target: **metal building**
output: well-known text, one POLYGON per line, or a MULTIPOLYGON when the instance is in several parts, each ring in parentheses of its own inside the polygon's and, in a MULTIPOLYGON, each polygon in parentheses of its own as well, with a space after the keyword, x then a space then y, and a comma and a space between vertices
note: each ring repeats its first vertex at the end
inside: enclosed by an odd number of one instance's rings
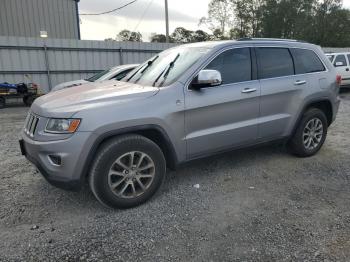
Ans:
POLYGON ((11 36, 34 37, 38 37, 46 31, 49 38, 70 39, 80 39, 80 34, 78 10, 78 4, 79 0, 0 0, 0 36, 11 36))

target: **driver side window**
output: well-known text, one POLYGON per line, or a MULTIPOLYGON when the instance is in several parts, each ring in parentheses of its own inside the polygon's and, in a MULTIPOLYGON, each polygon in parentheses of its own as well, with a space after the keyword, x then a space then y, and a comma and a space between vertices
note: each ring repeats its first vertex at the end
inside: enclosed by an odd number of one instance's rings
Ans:
POLYGON ((225 51, 216 57, 205 69, 209 69, 216 70, 220 72, 222 77, 222 84, 228 84, 241 82, 248 81, 252 80, 252 65, 251 61, 250 48, 236 48, 225 51))

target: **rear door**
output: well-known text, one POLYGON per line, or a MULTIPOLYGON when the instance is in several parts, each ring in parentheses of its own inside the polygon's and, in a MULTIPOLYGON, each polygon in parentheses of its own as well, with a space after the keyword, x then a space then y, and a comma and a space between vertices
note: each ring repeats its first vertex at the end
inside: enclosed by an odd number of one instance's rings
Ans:
POLYGON ((335 66, 337 74, 341 75, 342 79, 342 85, 349 85, 350 83, 350 70, 349 63, 348 59, 350 55, 342 54, 338 54, 335 58, 333 64, 335 66))
POLYGON ((256 48, 256 52, 258 64, 258 76, 260 80, 261 89, 260 108, 260 114, 258 130, 259 130, 259 139, 264 140, 271 140, 288 135, 293 118, 299 108, 295 108, 300 106, 302 97, 301 94, 304 89, 308 87, 308 75, 295 75, 294 68, 294 64, 291 52, 288 47, 266 47, 262 46, 256 48))
POLYGON ((221 73, 223 82, 221 86, 205 88, 198 91, 186 90, 185 103, 185 124, 188 158, 194 158, 206 154, 249 143, 254 143, 257 138, 257 123, 259 115, 259 107, 260 85, 253 72, 257 68, 253 66, 251 52, 251 48, 234 48, 220 52, 207 66, 202 69, 212 69, 217 70, 221 73))

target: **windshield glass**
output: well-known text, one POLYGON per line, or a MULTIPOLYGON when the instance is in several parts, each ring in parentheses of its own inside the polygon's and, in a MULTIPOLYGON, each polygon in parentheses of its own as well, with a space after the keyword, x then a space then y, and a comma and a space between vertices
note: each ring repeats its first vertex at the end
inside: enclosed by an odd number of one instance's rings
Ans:
POLYGON ((85 80, 92 82, 95 82, 96 81, 103 76, 111 71, 111 69, 110 69, 103 71, 85 80))
POLYGON ((147 86, 164 86, 168 85, 172 83, 194 64, 196 61, 211 49, 207 47, 188 47, 178 47, 163 51, 163 52, 147 61, 132 71, 124 78, 120 81, 127 81, 129 82, 147 86))

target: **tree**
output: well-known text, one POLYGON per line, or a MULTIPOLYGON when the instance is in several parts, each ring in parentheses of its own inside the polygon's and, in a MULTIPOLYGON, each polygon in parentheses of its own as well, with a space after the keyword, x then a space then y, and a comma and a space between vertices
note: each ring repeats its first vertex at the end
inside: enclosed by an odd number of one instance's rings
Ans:
POLYGON ((208 17, 202 17, 200 20, 199 24, 205 24, 214 32, 217 28, 221 31, 224 36, 226 32, 226 31, 229 27, 233 25, 233 20, 234 16, 233 15, 234 5, 232 0, 211 0, 208 6, 208 17))
POLYGON ((222 31, 219 29, 215 29, 213 32, 212 37, 211 35, 211 40, 225 40, 227 39, 224 35, 222 31))
POLYGON ((262 7, 263 1, 259 0, 233 0, 234 7, 235 21, 235 26, 234 31, 230 31, 230 35, 234 32, 237 38, 248 37, 259 37, 261 33, 261 29, 262 7))
POLYGON ((151 35, 150 41, 152 42, 165 43, 166 41, 166 36, 163 34, 157 34, 155 33, 151 35))
POLYGON ((116 41, 116 40, 112 38, 108 38, 103 41, 109 42, 113 42, 116 41))
POLYGON ((192 39, 193 31, 188 30, 182 27, 177 27, 171 35, 171 37, 175 43, 188 43, 192 42, 192 39))
POLYGON ((121 31, 120 31, 118 35, 117 36, 117 40, 122 41, 129 41, 138 42, 142 42, 142 34, 138 32, 133 32, 125 29, 121 31))
POLYGON ((191 42, 201 42, 210 40, 210 35, 204 31, 202 30, 198 30, 192 33, 191 42))
POLYGON ((246 37, 289 38, 303 40, 324 46, 332 46, 336 47, 345 46, 350 46, 350 10, 342 8, 342 0, 211 0, 209 4, 208 16, 201 19, 199 24, 206 23, 213 33, 210 37, 212 40, 231 39, 246 37))

